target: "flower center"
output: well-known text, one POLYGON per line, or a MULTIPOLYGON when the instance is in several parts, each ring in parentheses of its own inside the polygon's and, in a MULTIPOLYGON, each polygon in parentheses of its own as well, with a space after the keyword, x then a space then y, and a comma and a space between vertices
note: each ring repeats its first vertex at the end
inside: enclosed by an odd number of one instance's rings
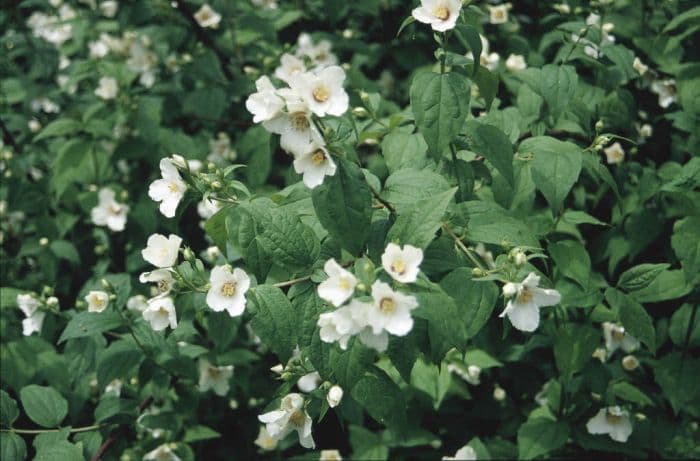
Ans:
POLYGON ((339 281, 339 287, 343 290, 349 290, 351 287, 350 281, 346 278, 345 277, 341 277, 339 281))
POLYGON ((396 304, 393 299, 389 298, 382 298, 379 304, 380 311, 385 314, 392 314, 396 309, 396 304))
POLYGON ((163 306, 160 306, 158 309, 158 314, 161 316, 167 317, 169 316, 169 312, 167 308, 163 306))
POLYGON ((531 290, 530 290, 526 287, 524 287, 518 295, 516 299, 516 302, 520 304, 524 304, 529 302, 532 301, 532 300, 534 296, 531 290))
POLYGON ((175 193, 179 191, 179 188, 177 184, 173 182, 172 182, 168 184, 168 188, 170 192, 175 193))
POLYGON ((391 270, 399 275, 404 275, 404 274, 406 270, 406 265, 404 261, 402 260, 395 260, 391 265, 391 270))
POLYGON ((108 208, 109 212, 114 215, 117 215, 121 213, 122 208, 120 205, 116 204, 110 204, 108 208))
POLYGON ((322 103, 326 102, 329 98, 330 97, 330 93, 328 89, 324 86, 320 86, 313 89, 312 94, 315 101, 322 103))
POLYGON ((625 335, 625 330, 622 328, 614 328, 612 332, 612 336, 614 340, 618 341, 622 341, 624 339, 625 335))
POLYGON ((614 414, 613 414, 610 410, 606 411, 606 420, 611 424, 617 424, 621 421, 622 417, 622 416, 615 414, 614 414))
POLYGON ((450 12, 448 8, 444 6, 439 6, 441 7, 436 8, 434 12, 435 17, 436 17, 441 20, 444 21, 448 19, 450 15, 450 12))
POLYGON ((505 14, 503 10, 499 9, 493 12, 494 19, 499 20, 504 20, 505 18, 505 14))
POLYGON ((228 297, 232 297, 235 294, 236 290, 236 286, 235 282, 228 281, 223 284, 221 288, 221 292, 224 296, 228 297))
POLYGON ((215 379, 219 377, 221 373, 221 372, 218 368, 211 366, 210 366, 207 371, 211 378, 215 379))
POLYGON ((318 149, 312 154, 311 159, 314 165, 319 166, 324 163, 325 159, 326 161, 326 156, 322 149, 318 149))
POLYGON ((164 293, 168 291, 169 289, 169 282, 165 280, 161 280, 157 282, 157 289, 160 291, 158 292, 164 293))
POLYGON ((305 112, 300 111, 290 114, 290 122, 294 130, 301 132, 308 130, 310 126, 310 124, 305 112))
POLYGON ((300 410, 295 410, 291 415, 289 419, 289 420, 294 426, 301 427, 304 425, 306 419, 304 414, 305 413, 300 410))
POLYGON ((99 297, 97 296, 93 296, 92 299, 93 304, 97 307, 101 307, 104 305, 104 301, 99 297))

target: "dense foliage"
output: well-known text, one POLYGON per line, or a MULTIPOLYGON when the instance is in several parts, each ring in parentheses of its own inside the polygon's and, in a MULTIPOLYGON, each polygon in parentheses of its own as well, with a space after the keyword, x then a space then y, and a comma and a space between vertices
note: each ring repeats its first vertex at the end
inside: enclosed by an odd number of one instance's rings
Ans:
POLYGON ((4 460, 382 459, 465 459, 561 457, 700 458, 700 451, 700 7, 692 0, 513 1, 407 0, 182 0, 28 0, 4 2, 0 14, 0 237, 1 279, 0 458, 4 460))

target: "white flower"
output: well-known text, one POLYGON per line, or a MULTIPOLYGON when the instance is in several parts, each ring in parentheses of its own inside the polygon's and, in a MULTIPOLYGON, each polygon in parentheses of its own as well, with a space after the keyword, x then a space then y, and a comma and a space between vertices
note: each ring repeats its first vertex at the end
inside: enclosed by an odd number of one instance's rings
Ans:
POLYGON ((275 449, 277 445, 278 440, 270 436, 265 426, 260 426, 259 433, 254 443, 262 449, 266 451, 270 451, 275 449))
POLYGON ((511 72, 517 72, 526 69, 527 65, 523 56, 516 54, 510 54, 505 63, 506 69, 511 72))
POLYGON ((162 179, 156 180, 150 184, 148 193, 150 198, 157 202, 161 202, 159 208, 162 214, 169 218, 174 217, 178 204, 183 197, 187 187, 185 183, 182 179, 179 172, 171 159, 163 158, 160 162, 160 168, 162 179))
POLYGON ((84 298, 88 305, 88 312, 94 312, 99 313, 105 310, 105 309, 109 303, 109 294, 103 291, 91 290, 84 298))
POLYGON ((330 66, 337 64, 337 58, 331 51, 332 46, 330 42, 326 40, 321 40, 315 45, 310 35, 306 33, 303 33, 298 36, 296 57, 308 57, 316 67, 318 69, 330 66))
POLYGON ((493 398, 497 401, 501 401, 505 400, 506 396, 507 396, 506 391, 497 384, 494 387, 493 394, 493 398))
POLYGON ((98 205, 91 210, 91 218, 94 224, 98 226, 107 226, 111 231, 119 232, 124 230, 127 219, 127 215, 129 208, 127 205, 118 203, 115 199, 115 192, 108 188, 101 188, 98 194, 98 205))
POLYGON ((332 449, 334 450, 321 450, 320 455, 319 461, 342 461, 343 458, 338 450, 332 449))
POLYGON ((340 266, 334 259, 329 259, 324 266, 324 270, 329 278, 320 283, 317 290, 319 297, 337 307, 340 306, 351 297, 358 282, 353 274, 340 266))
POLYGON ((398 292, 392 290, 389 285, 380 281, 375 281, 372 287, 371 292, 373 299, 372 308, 367 311, 367 326, 371 327, 372 331, 375 335, 380 334, 384 330, 391 334, 399 336, 403 336, 409 333, 413 326, 413 320, 410 311, 418 307, 418 303, 415 297, 398 292))
POLYGON ((640 343, 637 339, 630 335, 625 331, 624 327, 616 325, 610 322, 604 322, 602 325, 606 348, 610 356, 620 347, 624 352, 629 353, 633 352, 639 348, 640 343))
POLYGON ((278 8, 278 4, 276 0, 251 0, 252 5, 263 7, 269 9, 274 10, 278 8))
POLYGON ((339 405, 343 397, 344 393, 342 388, 338 385, 333 385, 329 390, 326 397, 327 402, 330 408, 334 408, 339 405))
POLYGON ((442 457, 442 461, 472 460, 477 460, 477 456, 476 453, 472 447, 468 445, 465 445, 456 452, 454 457, 442 457))
POLYGON ((489 10, 490 20, 490 24, 505 24, 508 20, 508 4, 502 4, 493 6, 489 5, 487 6, 489 10))
POLYGON ((421 0, 421 6, 412 10, 412 16, 418 21, 422 23, 430 24, 434 31, 443 32, 454 28, 462 8, 462 0, 421 0))
POLYGON ((112 18, 116 15, 119 5, 118 1, 114 0, 107 0, 100 3, 99 8, 101 12, 105 17, 112 18))
POLYGON ((40 301, 30 294, 17 294, 16 301, 19 308, 24 313, 25 317, 31 317, 37 310, 40 305, 40 301))
POLYGON ((342 67, 336 66, 329 66, 317 72, 307 72, 293 76, 289 82, 291 89, 299 95, 313 113, 321 117, 327 115, 341 116, 347 111, 349 104, 349 97, 343 87, 343 83, 346 77, 345 72, 342 67))
POLYGON ((281 135, 280 144, 282 148, 296 156, 303 154, 308 145, 313 142, 323 144, 323 138, 313 124, 311 120, 311 113, 306 103, 300 99, 292 90, 280 91, 285 97, 287 111, 268 121, 262 124, 270 132, 281 135))
POLYGON ((601 409, 596 415, 587 422, 586 427, 589 433, 594 435, 599 434, 608 434, 613 441, 620 442, 626 442, 632 432, 632 426, 629 414, 626 410, 622 410, 619 406, 614 406, 601 409))
POLYGON ((411 283, 416 282, 419 271, 419 267, 423 259, 423 251, 419 248, 409 245, 404 245, 403 248, 393 243, 389 243, 386 248, 381 258, 383 269, 395 280, 402 283, 411 283))
POLYGON ((29 120, 28 125, 29 130, 33 133, 37 133, 42 127, 41 123, 37 120, 37 119, 33 118, 29 120))
POLYGON ((144 319, 149 322, 153 330, 158 331, 163 330, 169 326, 174 330, 177 326, 177 320, 175 307, 172 298, 159 296, 148 301, 148 306, 143 312, 144 319))
POLYGON ((638 359, 633 355, 626 355, 622 360, 622 364, 623 368, 627 371, 633 371, 635 370, 639 367, 640 363, 638 359))
POLYGON ((236 151, 231 148, 229 136, 223 132, 218 132, 217 138, 209 140, 210 152, 206 159, 218 165, 222 165, 229 161, 235 160, 236 156, 236 151))
POLYGON ((333 176, 336 171, 336 166, 325 147, 315 142, 311 142, 306 148, 303 154, 297 157, 293 162, 294 170, 303 176, 302 180, 305 185, 312 189, 323 183, 324 176, 333 176))
POLYGON ((674 79, 667 79, 665 80, 658 80, 654 81, 651 85, 651 91, 657 94, 659 98, 659 105, 663 108, 667 108, 676 101, 676 88, 674 79))
POLYGON ((147 247, 141 252, 143 259, 159 268, 168 268, 173 266, 177 263, 178 252, 183 239, 178 236, 171 233, 168 238, 161 234, 152 234, 147 241, 147 247))
POLYGON ((201 28, 218 28, 219 24, 221 20, 221 15, 210 7, 208 4, 204 4, 194 15, 195 19, 201 28))
POLYGON ((513 326, 520 331, 531 332, 538 327, 540 319, 539 308, 545 306, 550 306, 558 304, 561 299, 561 295, 557 290, 537 288, 541 277, 532 272, 520 283, 508 283, 503 288, 504 295, 508 297, 513 296, 514 299, 509 300, 505 309, 500 315, 500 317, 507 316, 513 326))
POLYGON ((638 126, 639 135, 643 138, 648 138, 652 136, 653 134, 653 129, 651 125, 649 124, 644 124, 640 126, 638 126))
POLYGON ((642 76, 649 70, 648 66, 643 63, 639 57, 635 57, 634 61, 633 62, 633 68, 642 76))
POLYGON ((172 273, 169 269, 158 269, 140 274, 139 279, 140 283, 155 283, 158 291, 158 295, 166 295, 170 293, 174 280, 172 273))
POLYGON ((313 449, 315 446, 311 431, 312 421, 308 414, 304 408, 304 399, 300 394, 294 393, 290 393, 283 398, 281 402, 280 409, 263 414, 258 417, 260 421, 266 424, 266 428, 269 435, 277 440, 281 440, 291 432, 296 430, 299 438, 299 442, 303 447, 313 449))
POLYGON ((232 270, 231 267, 227 266, 217 266, 212 269, 210 277, 211 288, 207 291, 206 301, 207 305, 214 311, 219 312, 226 310, 231 317, 240 316, 243 312, 245 308, 246 302, 245 294, 250 286, 250 278, 242 269, 236 268, 232 270))
POLYGON ((200 358, 198 362, 199 374, 199 383, 198 385, 200 392, 205 392, 212 389, 216 395, 225 396, 229 390, 229 381, 233 374, 233 365, 215 367, 204 358, 200 358))
POLYGON ((37 311, 23 320, 22 319, 23 335, 28 336, 35 332, 40 334, 45 316, 45 313, 41 311, 37 311))
POLYGON ((318 372, 314 371, 303 376, 299 378, 297 382, 297 386, 302 392, 307 393, 311 392, 317 388, 321 382, 321 378, 318 372))
MULTIPOLYGON (((388 347, 389 336, 387 332, 383 330, 379 333, 374 333, 374 332, 370 325, 361 329, 358 335, 359 340, 366 346, 375 350, 381 353, 386 351, 388 347)), ((363 312, 367 312, 372 309, 372 304, 364 304, 368 307, 363 312)), ((364 319, 368 319, 367 314, 366 313, 364 319)))
MULTIPOLYGON (((500 56, 497 52, 489 53, 490 49, 490 44, 487 38, 480 34, 480 38, 482 46, 482 50, 479 58, 480 64, 489 70, 495 70, 498 65, 500 61, 500 56)), ((470 59, 474 60, 473 52, 469 52, 464 56, 470 59)))
POLYGON ((608 164, 618 164, 623 162, 625 157, 625 152, 620 143, 616 142, 603 150, 606 156, 608 164))
POLYGON ((98 41, 88 42, 89 52, 89 56, 92 58, 101 58, 107 55, 110 50, 107 44, 100 40, 96 40, 98 41))
POLYGON ((134 295, 136 296, 129 297, 126 305, 127 309, 142 312, 148 307, 147 302, 147 298, 142 295, 134 295))
POLYGON ((281 65, 275 69, 275 76, 279 79, 287 83, 296 75, 306 72, 306 68, 304 61, 293 55, 286 53, 280 58, 281 65))
POLYGON ((162 444, 154 450, 146 454, 143 458, 144 461, 182 461, 171 449, 168 444, 162 444))
POLYGON ((257 92, 250 95, 246 101, 246 107, 248 111, 254 115, 253 122, 258 123, 268 121, 276 117, 285 106, 285 102, 277 93, 275 88, 270 80, 267 76, 262 76, 256 82, 256 86, 257 92))
POLYGON ((121 390, 123 386, 123 381, 119 379, 115 379, 108 383, 104 390, 105 395, 106 394, 110 394, 119 397, 121 393, 121 390))
POLYGON ((366 304, 356 300, 352 300, 348 305, 340 308, 335 311, 320 314, 317 324, 320 329, 319 333, 322 341, 327 343, 338 342, 342 350, 347 350, 347 344, 351 336, 357 333, 359 329, 351 313, 366 304))
POLYGON ((222 205, 220 201, 208 199, 204 199, 197 204, 197 211, 199 215, 202 219, 209 219, 221 209, 222 205))
POLYGON ((553 7, 555 10, 561 14, 569 14, 571 11, 571 7, 566 3, 562 3, 560 4, 554 4, 553 7))
POLYGON ((99 85, 94 94, 103 99, 106 100, 114 99, 117 95, 119 90, 118 85, 116 79, 109 77, 101 77, 99 81, 99 85))
POLYGON ((448 365, 448 371, 456 374, 468 383, 475 386, 480 384, 480 378, 481 368, 475 365, 469 365, 465 370, 463 366, 459 364, 452 364, 452 363, 448 365))

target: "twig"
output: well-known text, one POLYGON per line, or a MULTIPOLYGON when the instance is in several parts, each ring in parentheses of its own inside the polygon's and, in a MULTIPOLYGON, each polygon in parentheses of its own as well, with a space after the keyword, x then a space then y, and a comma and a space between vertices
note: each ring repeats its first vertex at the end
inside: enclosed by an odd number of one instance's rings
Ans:
MULTIPOLYGON (((0 432, 13 432, 19 434, 37 434, 58 432, 62 430, 61 428, 57 429, 31 429, 12 428, 8 429, 4 429, 0 430, 0 432)), ((95 425, 73 428, 69 430, 70 433, 74 433, 87 432, 99 429, 104 426, 101 424, 93 424, 95 425)))
MULTIPOLYGON (((120 436, 126 431, 127 427, 126 425, 122 425, 118 430, 113 433, 106 439, 95 453, 91 459, 91 461, 99 461, 112 444, 116 442, 120 436)), ((153 397, 149 395, 138 407, 138 413, 139 415, 153 402, 153 397)))
POLYGON ((446 223, 442 223, 442 227, 449 236, 452 237, 456 244, 468 257, 476 266, 483 270, 487 270, 478 259, 474 256, 473 251, 469 249, 455 233, 449 227, 446 223))
POLYGON ((294 285, 294 284, 302 282, 310 279, 312 275, 308 275, 306 276, 305 276, 274 284, 272 285, 275 287, 281 288, 294 285))
POLYGON ((377 200, 379 202, 393 214, 395 214, 396 210, 394 206, 390 203, 381 197, 378 191, 376 191, 368 182, 368 187, 369 187, 373 195, 377 200))

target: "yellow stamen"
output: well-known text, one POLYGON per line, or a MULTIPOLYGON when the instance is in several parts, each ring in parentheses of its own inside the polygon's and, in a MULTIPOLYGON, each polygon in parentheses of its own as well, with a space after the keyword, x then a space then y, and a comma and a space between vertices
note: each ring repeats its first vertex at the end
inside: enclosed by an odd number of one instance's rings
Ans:
POLYGON ((313 97, 317 102, 322 103, 326 102, 329 98, 330 97, 330 93, 326 87, 324 86, 320 86, 313 89, 312 93, 313 97))
POLYGON ((290 114, 290 121, 292 128, 296 131, 302 132, 308 130, 310 126, 310 123, 305 112, 300 111, 296 112, 290 114))
POLYGON ((389 298, 382 298, 379 304, 380 311, 385 314, 392 314, 396 309, 396 305, 393 299, 389 298))
POLYGON ((441 20, 444 21, 448 19, 450 15, 450 11, 447 7, 441 6, 436 9, 434 13, 435 17, 436 17, 441 20))
POLYGON ((231 297, 235 294, 236 290, 236 284, 233 282, 228 281, 230 282, 226 282, 222 285, 221 292, 222 294, 227 297, 231 297))
POLYGON ((295 410, 291 415, 289 419, 289 420, 294 426, 301 427, 304 425, 305 421, 305 413, 300 410, 295 410))
POLYGON ((326 156, 324 151, 320 149, 318 149, 313 153, 311 158, 314 165, 318 166, 324 163, 326 159, 326 156))
POLYGON ((525 304, 529 302, 533 299, 534 295, 531 290, 530 290, 526 287, 524 287, 518 295, 515 301, 519 304, 525 304))
POLYGON ((179 191, 178 185, 172 182, 168 184, 168 189, 171 190, 169 191, 174 193, 179 191))
POLYGON ((406 265, 403 260, 395 260, 391 265, 391 270, 396 273, 403 276, 406 270, 406 265))

